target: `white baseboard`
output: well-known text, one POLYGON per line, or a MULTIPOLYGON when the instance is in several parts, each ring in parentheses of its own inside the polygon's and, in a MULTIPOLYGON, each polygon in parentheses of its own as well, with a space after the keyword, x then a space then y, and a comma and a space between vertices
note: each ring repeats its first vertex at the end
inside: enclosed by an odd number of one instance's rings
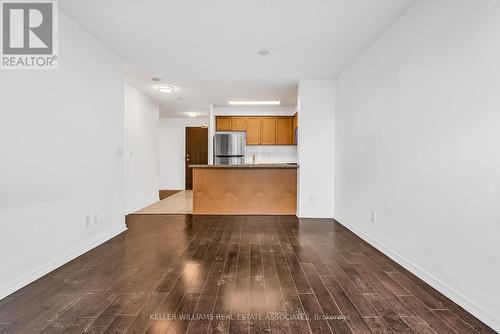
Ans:
POLYGON ((4 298, 16 291, 31 283, 54 270, 63 265, 114 237, 127 230, 127 226, 123 225, 102 236, 101 236, 82 246, 69 252, 64 255, 53 260, 48 263, 43 265, 27 274, 23 277, 12 282, 0 288, 0 299, 4 298))
POLYGON ((496 331, 500 333, 500 320, 487 312, 482 308, 457 291, 435 277, 414 263, 410 261, 376 239, 364 232, 354 226, 336 219, 336 221, 341 224, 390 258, 422 280, 460 306, 496 331))

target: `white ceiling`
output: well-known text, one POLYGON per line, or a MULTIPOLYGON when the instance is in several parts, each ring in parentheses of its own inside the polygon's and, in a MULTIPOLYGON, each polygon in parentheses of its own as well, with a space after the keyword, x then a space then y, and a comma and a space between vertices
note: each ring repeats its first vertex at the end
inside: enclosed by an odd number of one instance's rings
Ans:
POLYGON ((360 54, 413 4, 414 0, 180 0, 64 0, 58 3, 64 12, 111 49, 126 62, 128 81, 160 101, 162 117, 183 116, 185 112, 208 113, 209 103, 224 107, 229 99, 281 99, 284 106, 296 105, 297 83, 300 78, 334 77, 360 54), (153 88, 152 77, 159 77, 178 88, 177 92, 169 95, 156 93, 153 88), (258 53, 262 49, 270 49, 270 55, 261 57, 258 53))

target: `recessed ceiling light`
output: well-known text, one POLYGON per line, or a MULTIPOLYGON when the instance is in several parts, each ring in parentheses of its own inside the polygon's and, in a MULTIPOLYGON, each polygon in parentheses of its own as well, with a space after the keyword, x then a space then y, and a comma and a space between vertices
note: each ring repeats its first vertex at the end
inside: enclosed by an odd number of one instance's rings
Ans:
POLYGON ((241 106, 246 105, 252 106, 250 105, 280 105, 280 100, 242 100, 238 101, 234 100, 229 100, 229 105, 237 105, 241 106))
POLYGON ((270 54, 270 50, 266 49, 261 49, 263 50, 259 50, 258 53, 259 55, 266 56, 270 54))
POLYGON ((157 82, 159 82, 163 79, 157 77, 153 77, 155 78, 152 78, 152 81, 157 82))
POLYGON ((187 112, 186 115, 190 117, 196 117, 198 114, 195 112, 187 112))
POLYGON ((158 85, 154 87, 158 92, 162 93, 166 93, 167 94, 175 92, 175 88, 173 86, 167 85, 158 85))

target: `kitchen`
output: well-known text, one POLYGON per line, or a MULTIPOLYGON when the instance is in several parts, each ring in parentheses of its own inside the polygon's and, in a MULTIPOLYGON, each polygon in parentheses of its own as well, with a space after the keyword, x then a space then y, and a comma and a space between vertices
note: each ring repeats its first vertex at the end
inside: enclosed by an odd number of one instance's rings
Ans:
POLYGON ((290 97, 278 99, 262 93, 260 98, 230 98, 217 104, 210 105, 208 112, 161 112, 158 129, 148 129, 147 133, 158 131, 159 188, 161 193, 175 193, 167 198, 152 200, 131 212, 144 214, 216 214, 287 215, 298 216, 302 214, 317 217, 328 217, 333 209, 333 176, 327 171, 333 167, 333 113, 335 102, 331 95, 334 88, 334 80, 328 79, 299 80, 290 97), (224 160, 224 170, 216 172, 216 166, 221 164, 215 157, 215 136, 217 132, 244 133, 244 145, 240 144, 239 158, 230 162, 224 160), (227 182, 229 173, 239 173, 240 177, 236 177, 238 187, 227 182), (283 180, 268 176, 272 182, 263 182, 265 172, 283 176, 283 180), (213 182, 209 187, 210 191, 199 187, 199 181, 204 179, 213 182), (221 201, 227 202, 223 208, 216 208, 221 201), (248 179, 247 185, 240 184, 243 179, 248 179), (211 179, 207 175, 219 175, 211 179), (200 207, 200 203, 205 203, 205 208, 200 207), (224 185, 222 189, 213 185, 224 185), (321 165, 316 162, 321 158, 321 165), (248 184, 253 187, 250 192, 248 184), (239 192, 246 191, 246 195, 239 192))
POLYGON ((251 153, 251 160, 248 161, 247 149, 260 146, 296 146, 298 133, 298 116, 296 112, 293 116, 246 116, 242 115, 230 116, 215 116, 215 132, 213 136, 213 164, 190 165, 193 169, 193 214, 252 214, 295 215, 297 208, 297 163, 257 163, 255 153, 251 153))

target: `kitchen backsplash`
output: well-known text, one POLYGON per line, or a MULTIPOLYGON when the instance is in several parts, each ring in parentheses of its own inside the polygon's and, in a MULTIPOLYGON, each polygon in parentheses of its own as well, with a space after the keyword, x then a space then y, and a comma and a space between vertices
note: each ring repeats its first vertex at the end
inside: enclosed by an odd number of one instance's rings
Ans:
POLYGON ((245 163, 253 163, 253 155, 255 155, 255 163, 295 163, 298 161, 297 152, 297 146, 246 146, 245 163))

